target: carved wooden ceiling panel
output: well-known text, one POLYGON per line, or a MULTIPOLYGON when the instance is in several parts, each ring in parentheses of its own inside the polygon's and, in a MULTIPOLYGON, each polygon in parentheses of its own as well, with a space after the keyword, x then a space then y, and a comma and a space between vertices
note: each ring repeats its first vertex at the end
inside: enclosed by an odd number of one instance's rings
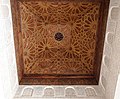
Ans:
POLYGON ((80 76, 84 78, 84 76, 88 77, 88 78, 95 75, 95 70, 97 65, 95 63, 97 50, 96 52, 97 44, 98 36, 97 36, 99 24, 100 24, 101 6, 101 2, 92 2, 88 0, 86 1, 79 1, 72 0, 74 1, 66 0, 34 0, 36 1, 29 0, 25 0, 23 1, 19 1, 17 2, 17 6, 19 10, 19 20, 21 35, 20 40, 21 38, 21 45, 22 45, 20 49, 22 52, 22 59, 23 65, 22 67, 24 76, 25 75, 37 75, 37 77, 41 75, 57 75, 59 76, 64 75, 76 76, 74 75, 80 76))

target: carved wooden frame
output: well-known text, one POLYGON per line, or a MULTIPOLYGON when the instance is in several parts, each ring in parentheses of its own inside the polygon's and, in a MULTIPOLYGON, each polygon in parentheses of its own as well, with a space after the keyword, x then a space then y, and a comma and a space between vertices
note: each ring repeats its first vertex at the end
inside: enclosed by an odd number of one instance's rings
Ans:
MULTIPOLYGON (((28 76, 23 74, 23 62, 22 55, 23 53, 21 47, 22 49, 21 36, 21 28, 20 24, 19 11, 17 1, 26 1, 24 0, 11 0, 12 15, 13 21, 14 38, 16 54, 17 65, 18 73, 19 83, 22 84, 34 84, 49 85, 53 84, 54 85, 80 85, 78 84, 87 85, 94 85, 98 84, 99 80, 100 73, 101 63, 102 58, 103 50, 105 35, 107 19, 109 4, 109 0, 78 0, 81 1, 100 2, 101 4, 101 8, 99 20, 99 24, 97 34, 97 43, 95 59, 95 68, 96 66, 94 73, 96 75, 92 76, 88 76, 90 77, 84 76, 61 76, 63 75, 59 76, 55 75, 53 76, 45 75, 47 76, 31 75, 28 76)), ((26 0, 28 1, 30 0, 26 0)))

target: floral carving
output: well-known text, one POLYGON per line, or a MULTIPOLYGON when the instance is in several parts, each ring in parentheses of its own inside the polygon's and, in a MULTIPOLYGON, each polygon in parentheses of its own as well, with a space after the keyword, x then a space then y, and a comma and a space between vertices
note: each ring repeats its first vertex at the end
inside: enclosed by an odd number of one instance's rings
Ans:
POLYGON ((91 75, 94 73, 93 72, 96 42, 96 35, 98 24, 98 20, 100 4, 99 3, 89 2, 84 1, 84 2, 73 1, 69 2, 68 0, 59 1, 59 0, 52 1, 46 0, 41 0, 37 1, 29 1, 19 2, 20 11, 21 19, 21 28, 22 34, 23 48, 24 70, 25 74, 58 74, 71 75, 75 74, 80 75, 91 75), (55 34, 60 32, 63 38, 60 40, 56 40, 55 38, 55 34))

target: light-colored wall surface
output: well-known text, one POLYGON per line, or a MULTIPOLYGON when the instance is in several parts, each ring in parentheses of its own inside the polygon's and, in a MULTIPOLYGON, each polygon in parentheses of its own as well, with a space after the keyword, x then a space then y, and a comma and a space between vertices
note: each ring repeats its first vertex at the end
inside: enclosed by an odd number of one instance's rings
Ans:
POLYGON ((101 83, 102 81, 102 85, 103 85, 106 96, 106 99, 114 99, 116 89, 116 85, 118 78, 119 71, 120 67, 120 0, 111 0, 110 2, 109 13, 107 26, 106 33, 106 37, 104 49, 104 53, 102 65, 101 72, 101 80, 100 85, 101 83))
POLYGON ((42 99, 47 99, 45 98, 52 99, 105 99, 100 87, 96 85, 97 86, 87 85, 79 85, 81 86, 77 85, 71 85, 73 86, 67 85, 62 86, 58 85, 59 86, 55 85, 48 86, 46 85, 30 85, 32 86, 28 85, 20 85, 18 89, 14 98, 15 99, 39 99, 37 98, 42 99))
POLYGON ((120 99, 120 75, 119 73, 117 84, 115 95, 115 98, 113 99, 120 99))
POLYGON ((18 85, 17 73, 16 64, 15 56, 14 43, 13 37, 12 20, 11 15, 10 0, 0 0, 0 99, 12 99, 13 96, 16 90, 16 88, 18 85))

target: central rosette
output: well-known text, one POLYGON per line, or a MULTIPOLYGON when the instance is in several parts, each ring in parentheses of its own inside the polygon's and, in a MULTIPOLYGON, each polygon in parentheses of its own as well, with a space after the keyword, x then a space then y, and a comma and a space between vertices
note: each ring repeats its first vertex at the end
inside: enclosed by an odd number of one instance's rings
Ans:
POLYGON ((53 46, 59 48, 57 49, 61 48, 65 48, 70 46, 71 32, 69 25, 49 25, 48 28, 48 35, 47 33, 49 40, 50 40, 54 43, 52 44, 55 44, 55 46, 53 46))
POLYGON ((58 32, 55 34, 55 38, 57 41, 61 41, 64 37, 62 33, 58 32))

